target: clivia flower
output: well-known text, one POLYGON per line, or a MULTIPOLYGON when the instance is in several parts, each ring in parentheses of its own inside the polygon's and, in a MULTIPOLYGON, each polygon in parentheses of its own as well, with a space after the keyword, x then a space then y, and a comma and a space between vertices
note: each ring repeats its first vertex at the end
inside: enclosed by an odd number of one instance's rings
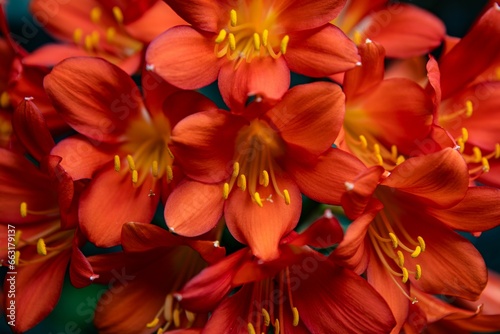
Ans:
POLYGON ((166 2, 183 18, 192 26, 177 26, 166 31, 151 43, 146 54, 146 61, 149 68, 172 84, 184 89, 195 89, 203 87, 218 79, 219 88, 226 104, 232 109, 242 107, 250 95, 262 95, 275 100, 280 98, 290 86, 290 71, 314 77, 323 77, 348 70, 356 65, 359 59, 355 45, 336 27, 328 23, 337 16, 345 2, 341 0, 328 1, 314 0, 298 2, 289 0, 279 1, 262 0, 242 1, 231 0, 217 1, 184 1, 172 0, 166 2))
POLYGON ((331 147, 342 124, 344 105, 344 97, 339 86, 324 81, 293 87, 274 107, 257 101, 250 104, 242 115, 236 115, 223 110, 212 110, 193 114, 177 124, 172 133, 173 150, 179 164, 188 178, 174 189, 166 203, 165 218, 170 230, 185 236, 201 235, 214 227, 223 213, 230 232, 239 241, 248 245, 257 257, 267 260, 278 256, 278 241, 293 229, 298 221, 301 210, 302 193, 315 200, 332 204, 340 204, 340 197, 344 190, 344 182, 366 168, 358 159, 343 151, 331 147))
POLYGON ((184 288, 174 295, 185 309, 198 312, 212 310, 212 314, 205 327, 203 333, 282 333, 388 333, 396 323, 386 303, 366 281, 350 270, 340 267, 313 248, 326 248, 339 242, 342 237, 342 229, 332 213, 328 212, 300 234, 293 232, 280 242, 280 256, 272 261, 266 262, 254 257, 250 249, 244 248, 205 269, 184 286, 184 288))
POLYGON ((69 125, 79 133, 59 142, 51 153, 62 157, 62 165, 74 180, 92 179, 80 198, 79 216, 81 228, 90 241, 101 247, 113 246, 119 243, 121 227, 127 221, 150 222, 162 197, 164 201, 170 189, 169 183, 181 175, 173 165, 174 157, 169 147, 171 130, 180 119, 197 110, 208 110, 213 107, 211 102, 195 92, 184 92, 168 95, 168 88, 161 79, 143 76, 144 101, 138 88, 130 77, 118 67, 102 59, 87 57, 68 59, 58 64, 45 79, 45 87, 56 109, 69 125))

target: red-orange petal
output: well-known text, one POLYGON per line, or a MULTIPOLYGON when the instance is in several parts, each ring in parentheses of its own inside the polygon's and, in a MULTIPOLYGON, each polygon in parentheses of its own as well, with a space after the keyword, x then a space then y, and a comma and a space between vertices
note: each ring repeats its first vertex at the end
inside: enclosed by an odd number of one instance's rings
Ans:
POLYGON ((316 28, 325 24, 332 20, 340 13, 346 2, 345 0, 324 1, 318 0, 279 0, 274 2, 273 9, 278 15, 276 19, 283 28, 287 31, 296 31, 316 28))
POLYGON ((191 24, 196 28, 211 32, 218 32, 221 26, 225 26, 229 21, 230 10, 235 9, 236 5, 233 1, 227 0, 214 1, 208 0, 195 0, 187 2, 182 0, 166 0, 165 2, 181 17, 190 24, 191 24))

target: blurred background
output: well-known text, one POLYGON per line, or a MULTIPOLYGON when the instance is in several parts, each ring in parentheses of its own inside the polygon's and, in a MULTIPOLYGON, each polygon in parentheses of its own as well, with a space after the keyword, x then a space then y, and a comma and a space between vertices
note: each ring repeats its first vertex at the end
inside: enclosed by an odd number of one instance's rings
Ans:
MULTIPOLYGON (((92 325, 93 315, 99 297, 107 291, 106 286, 94 285, 84 289, 76 289, 66 280, 59 303, 52 314, 36 327, 28 332, 28 334, 86 334, 97 333, 92 325)), ((471 0, 423 0, 419 1, 405 1, 429 10, 444 21, 449 35, 459 37, 463 36, 480 13, 487 1, 471 0)), ((21 36, 28 31, 33 37, 22 45, 30 51, 52 40, 39 26, 34 23, 28 11, 29 0, 7 0, 6 9, 10 28, 13 33, 21 36)), ((483 255, 488 267, 500 273, 500 228, 484 233, 478 238, 467 236, 476 246, 483 255)), ((6 334, 11 332, 4 318, 0 318, 0 334, 6 334)), ((84 250, 88 254, 96 252, 95 248, 89 247, 84 250)), ((134 312, 140 312, 140 304, 137 310, 130 310, 132 317, 134 312)), ((5 270, 0 270, 0 278, 5 274, 5 270)), ((43 303, 43 300, 33 300, 33 303, 43 303)))

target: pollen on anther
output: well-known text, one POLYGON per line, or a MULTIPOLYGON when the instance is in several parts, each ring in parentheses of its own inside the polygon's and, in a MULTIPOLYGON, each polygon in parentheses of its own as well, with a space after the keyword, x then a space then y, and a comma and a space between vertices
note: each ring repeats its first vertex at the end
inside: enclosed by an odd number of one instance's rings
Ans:
POLYGON ((18 245, 22 234, 22 231, 20 230, 16 230, 15 234, 15 238, 14 243, 16 246, 18 245))
POLYGON ((229 46, 232 51, 234 51, 236 48, 236 42, 234 34, 230 33, 228 35, 229 42, 229 46))
POLYGON ((123 21, 123 13, 119 7, 115 6, 112 9, 113 15, 115 19, 118 23, 122 23, 123 21))
POLYGON ((224 183, 223 188, 223 198, 226 199, 228 198, 229 192, 229 185, 228 183, 224 183))
POLYGON ((269 184, 269 175, 267 171, 265 170, 263 170, 261 176, 261 180, 260 178, 259 183, 265 187, 267 187, 269 184))
POLYGON ((169 182, 173 180, 173 171, 171 166, 169 165, 166 166, 167 177, 167 181, 169 181, 169 182))
POLYGON ((73 40, 75 44, 80 44, 81 41, 83 36, 83 32, 81 28, 78 28, 74 30, 73 35, 73 40))
POLYGON ((241 190, 245 191, 246 189, 246 176, 244 174, 240 174, 240 175, 237 182, 238 188, 239 186, 241 190))
POLYGON ((251 334, 256 334, 254 327, 252 323, 248 323, 247 325, 248 333, 251 334))
POLYGON ((26 202, 22 202, 20 206, 20 214, 22 218, 23 216, 23 218, 27 216, 27 204, 26 202))
POLYGON ((15 251, 14 260, 14 262, 16 266, 19 265, 20 255, 20 251, 15 251))
POLYGON ((236 161, 233 165, 233 170, 232 177, 237 177, 239 173, 240 167, 239 163, 237 162, 236 161))
POLYGON ((262 31, 262 42, 263 46, 267 46, 268 42, 269 31, 267 29, 264 29, 263 33, 262 31))
POLYGON ((114 168, 116 172, 119 172, 121 168, 121 161, 119 156, 117 155, 115 155, 114 158, 114 168))
POLYGON ((471 100, 467 100, 466 103, 466 117, 471 117, 471 116, 473 112, 473 105, 471 100))
POLYGON ((289 41, 289 35, 285 35, 282 40, 280 46, 280 50, 283 55, 285 55, 287 50, 287 48, 289 41))
POLYGON ((287 189, 284 189, 283 192, 284 197, 285 201, 285 204, 288 205, 290 204, 291 198, 290 200, 290 195, 287 189))
POLYGON ((421 266, 417 264, 416 266, 415 279, 418 280, 420 279, 422 275, 422 271, 421 266))
POLYGON ((405 283, 407 282, 409 278, 409 274, 407 269, 404 266, 402 269, 401 267, 402 273, 402 282, 405 283))
POLYGON ((37 253, 40 255, 47 255, 47 252, 45 243, 43 239, 44 238, 39 238, 37 242, 37 253))
POLYGON ((158 161, 154 160, 152 163, 152 174, 154 177, 158 177, 158 161))
POLYGON ((93 7, 90 13, 91 22, 96 23, 100 20, 102 13, 102 12, 101 8, 97 7, 93 7))
POLYGON ((259 34, 255 33, 253 35, 254 48, 257 50, 259 50, 261 46, 261 43, 259 34))
POLYGON ((474 162, 478 163, 481 162, 482 157, 482 153, 479 147, 476 146, 472 149, 474 157, 474 162))
POLYGON ((497 159, 500 158, 500 143, 496 143, 495 146, 495 153, 494 157, 497 159))
POLYGON ((361 140, 361 145, 363 149, 366 149, 368 146, 368 144, 365 136, 364 135, 360 135, 359 138, 360 142, 361 140))
POLYGON ((132 171, 136 169, 135 162, 132 156, 131 155, 127 155, 127 161, 129 165, 130 170, 132 171))
POLYGON ((466 128, 462 128, 461 130, 463 143, 467 142, 468 138, 469 138, 468 131, 466 128))
POLYGON ((297 308, 295 307, 293 307, 292 310, 293 316, 293 320, 292 324, 294 327, 298 326, 299 322, 299 313, 297 308))
POLYGON ((255 192, 254 195, 254 199, 257 204, 258 205, 260 206, 258 207, 263 207, 262 200, 261 202, 260 194, 257 192, 255 192))
POLYGON ((421 252, 421 248, 420 246, 416 246, 415 250, 412 252, 411 257, 414 258, 418 257, 419 256, 421 252))
POLYGON ((215 41, 215 43, 219 44, 220 43, 224 41, 227 35, 227 31, 225 29, 221 29, 215 41))
POLYGON ((265 326, 269 326, 270 322, 270 315, 268 311, 264 308, 262 308, 261 313, 262 311, 262 315, 264 319, 264 322, 265 326))
POLYGON ((148 328, 152 328, 157 326, 159 322, 159 318, 155 317, 157 318, 154 319, 150 322, 146 324, 147 329, 148 328))
POLYGON ((397 252, 398 259, 398 263, 400 267, 403 267, 404 265, 404 257, 403 253, 399 250, 397 252))
POLYGON ((232 9, 230 12, 230 22, 231 26, 235 27, 237 24, 237 14, 236 10, 232 9))
POLYGON ((481 161, 483 168, 482 167, 483 171, 484 172, 488 172, 490 171, 490 167, 488 159, 487 160, 484 156, 481 160, 481 161))
POLYGON ((107 42, 111 42, 115 39, 116 35, 116 29, 113 27, 108 27, 110 28, 106 29, 106 38, 107 42))
POLYGON ((137 170, 133 170, 132 173, 132 183, 135 184, 138 182, 138 172, 137 170))
POLYGON ((424 239, 420 236, 418 236, 417 238, 417 242, 418 241, 422 252, 424 252, 426 248, 426 245, 424 239))
POLYGON ((392 243, 393 248, 397 248, 399 243, 398 244, 398 239, 395 234, 391 232, 390 234, 389 232, 389 237, 392 243))

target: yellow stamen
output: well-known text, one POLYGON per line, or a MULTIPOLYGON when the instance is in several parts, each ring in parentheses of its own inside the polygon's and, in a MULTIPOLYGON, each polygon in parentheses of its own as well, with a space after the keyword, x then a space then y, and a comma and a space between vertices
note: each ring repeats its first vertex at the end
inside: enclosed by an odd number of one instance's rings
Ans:
POLYGON ((282 54, 285 55, 287 50, 287 46, 289 41, 289 36, 287 35, 285 35, 282 40, 280 45, 280 49, 282 54))
POLYGON ((23 218, 27 216, 27 204, 26 202, 22 202, 20 206, 20 214, 22 218, 23 216, 23 218))
POLYGON ((228 183, 224 183, 223 188, 223 198, 226 199, 228 198, 229 192, 229 185, 228 183))
POLYGON ((80 44, 81 41, 83 36, 83 32, 81 28, 78 28, 74 30, 73 35, 73 40, 75 44, 80 44))
POLYGON ((473 112, 473 106, 472 101, 468 100, 466 102, 466 117, 471 117, 471 116, 473 112))
POLYGON ((259 50, 261 45, 260 37, 259 34, 255 33, 253 35, 254 48, 257 50, 259 50))
POLYGON ((132 156, 131 155, 127 155, 127 161, 129 165, 130 170, 132 171, 136 169, 135 162, 132 156))
POLYGON ((399 155, 396 161, 396 165, 399 165, 405 161, 405 160, 404 156, 400 155, 400 157, 399 155))
POLYGON ((500 158, 500 143, 496 143, 495 146, 495 156, 493 156, 497 159, 500 158))
POLYGON ((167 175, 167 179, 169 182, 173 180, 173 171, 171 166, 169 165, 167 165, 166 168, 167 175))
POLYGON ((238 162, 235 162, 233 165, 233 170, 232 177, 234 177, 234 178, 238 176, 240 170, 240 166, 238 162))
POLYGON ((92 43, 94 47, 99 45, 100 37, 99 33, 97 31, 93 31, 91 35, 91 37, 92 43))
POLYGON ((462 134, 462 137, 463 143, 467 142, 468 138, 469 138, 468 131, 466 128, 462 128, 461 130, 462 134))
POLYGON ((380 149, 380 145, 376 143, 376 144, 373 145, 373 148, 375 155, 380 155, 381 153, 380 149))
POLYGON ((37 253, 40 255, 47 255, 47 252, 45 243, 43 239, 44 238, 39 238, 37 242, 37 253))
POLYGON ((459 152, 462 154, 464 153, 465 145, 462 138, 461 137, 457 139, 457 144, 459 148, 459 152))
POLYGON ((257 192, 254 193, 254 198, 255 202, 260 206, 258 207, 263 207, 262 200, 261 202, 260 194, 257 192))
POLYGON ((195 313, 185 310, 185 314, 187 319, 190 324, 191 324, 195 321, 196 317, 195 313))
POLYGON ((116 34, 116 29, 113 27, 108 27, 106 31, 106 39, 108 42, 112 42, 115 38, 116 34))
POLYGON ((262 186, 267 187, 269 184, 269 175, 267 171, 265 170, 263 170, 261 175, 261 179, 259 180, 259 184, 264 185, 262 186))
POLYGON ((404 267, 400 269, 402 270, 402 282, 405 283, 408 281, 409 275, 408 270, 404 267))
POLYGON ((415 279, 418 280, 420 279, 422 275, 422 271, 421 266, 417 264, 416 266, 415 279))
POLYGON ((275 330, 275 334, 279 334, 280 332, 280 324, 278 319, 275 319, 275 325, 274 323, 275 330))
POLYGON ((18 266, 19 264, 20 255, 20 251, 15 251, 15 255, 14 260, 15 265, 18 266))
POLYGON ((236 48, 236 42, 234 34, 230 33, 228 35, 229 41, 229 45, 231 50, 234 51, 236 48))
POLYGON ((132 183, 135 184, 138 182, 138 172, 137 170, 133 170, 132 173, 132 183))
POLYGON ((158 177, 158 161, 154 160, 152 164, 152 174, 154 177, 158 177))
POLYGON ((113 15, 116 21, 121 24, 122 22, 123 24, 123 13, 119 7, 115 6, 112 9, 113 15))
POLYGON ((233 8, 230 12, 230 22, 231 26, 235 27, 237 24, 237 13, 233 8))
POLYGON ((245 191, 246 189, 246 184, 247 186, 246 180, 246 176, 243 174, 242 173, 239 177, 237 186, 241 188, 241 190, 245 191))
POLYGON ((283 192, 284 197, 286 205, 289 205, 290 203, 290 199, 291 201, 289 193, 287 189, 284 189, 283 192))
POLYGON ((416 246, 415 250, 412 252, 411 257, 414 258, 418 257, 419 256, 421 252, 421 248, 420 246, 416 246))
POLYGON ((92 52, 93 40, 92 42, 92 37, 90 35, 86 35, 88 36, 85 36, 84 45, 86 50, 90 52, 91 50, 92 52))
POLYGON ((219 44, 224 41, 227 35, 227 31, 225 29, 221 29, 215 41, 215 43, 219 44))
POLYGON ((157 326, 159 322, 159 318, 157 317, 150 322, 146 324, 147 329, 148 328, 152 328, 157 326))
POLYGON ((489 172, 490 170, 490 166, 488 161, 484 156, 481 160, 481 161, 483 168, 483 172, 489 172))
POLYGON ((398 240, 395 234, 391 232, 390 234, 389 232, 389 238, 391 239, 393 248, 397 248, 398 246, 398 240))
POLYGON ((251 334, 256 334, 254 327, 252 324, 253 323, 248 323, 247 325, 248 333, 251 334))
POLYGON ((95 7, 91 10, 90 15, 91 20, 93 23, 97 23, 100 19, 102 14, 102 12, 101 8, 97 7, 95 7))
POLYGON ((375 154, 375 156, 377 160, 377 164, 381 166, 383 166, 383 159, 381 155, 382 154, 375 154))
POLYGON ((365 136, 364 135, 360 135, 359 138, 360 139, 362 148, 365 149, 368 147, 368 144, 365 136))
POLYGON ((269 31, 267 29, 264 29, 263 33, 262 31, 262 42, 263 46, 267 47, 268 41, 269 31))
POLYGON ((356 45, 360 45, 362 42, 362 37, 361 33, 357 30, 356 30, 353 35, 353 40, 356 45))
POLYGON ((262 309, 262 315, 264 319, 264 322, 265 326, 269 326, 270 322, 270 316, 267 310, 263 308, 262 309))
POLYGON ((473 147, 474 161, 472 162, 479 163, 481 161, 482 157, 482 153, 478 146, 474 146, 476 147, 473 147))
POLYGON ((119 172, 121 168, 121 161, 119 156, 117 155, 115 155, 114 158, 114 168, 116 172, 119 172))
POLYGON ((299 313, 297 308, 295 307, 293 307, 292 310, 293 316, 293 320, 292 324, 294 327, 298 326, 299 322, 299 313))
POLYGON ((180 313, 179 309, 175 308, 177 309, 174 309, 173 314, 173 319, 175 327, 180 327, 180 313))
POLYGON ((402 267, 404 266, 404 256, 402 252, 403 251, 398 250, 397 253, 399 266, 402 267))
POLYGON ((396 160, 398 156, 398 150, 396 145, 392 145, 391 148, 391 158, 394 160, 396 160))
POLYGON ((422 253, 423 252, 425 251, 426 245, 424 239, 420 236, 418 236, 417 239, 419 243, 422 253))
POLYGON ((21 237, 22 233, 22 231, 20 230, 16 230, 15 236, 15 240, 14 242, 16 246, 19 244, 19 241, 21 237))

